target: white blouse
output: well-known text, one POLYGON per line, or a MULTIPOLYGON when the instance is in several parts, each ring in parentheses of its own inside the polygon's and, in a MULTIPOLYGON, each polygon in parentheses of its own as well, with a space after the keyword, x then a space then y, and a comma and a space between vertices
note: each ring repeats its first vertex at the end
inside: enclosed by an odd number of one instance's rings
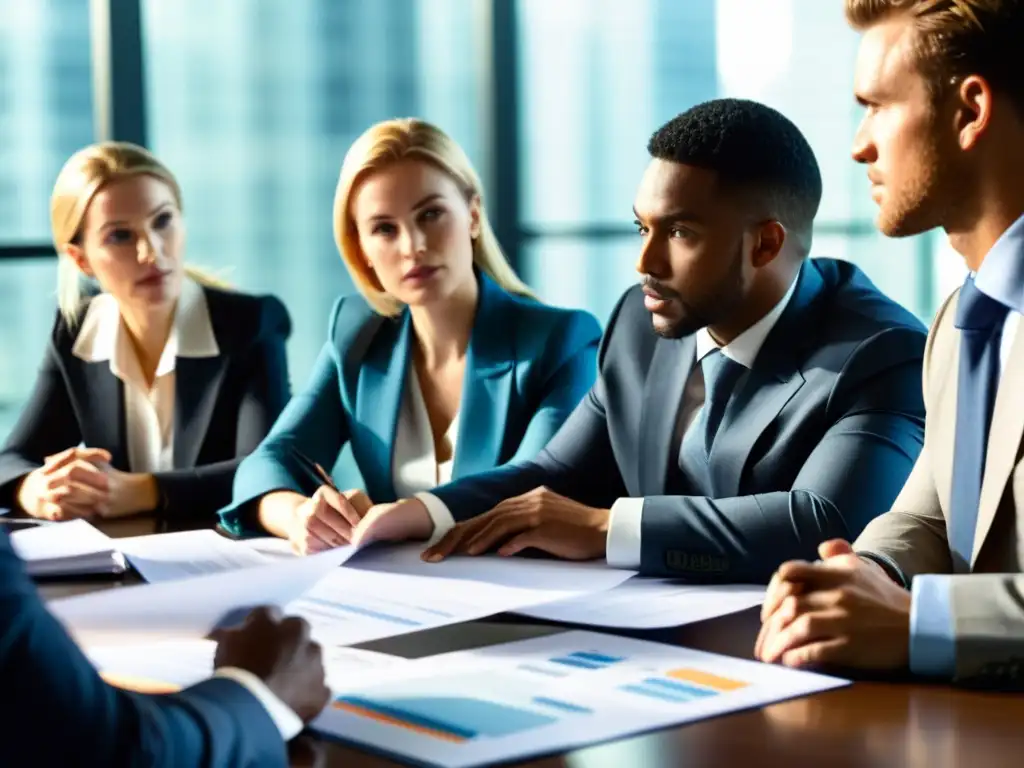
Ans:
POLYGON ((219 350, 213 331, 205 295, 201 287, 192 281, 184 279, 172 327, 158 364, 152 386, 147 385, 137 354, 122 320, 118 306, 113 296, 103 293, 91 300, 72 351, 75 356, 89 363, 109 361, 111 373, 123 382, 126 446, 130 472, 151 473, 173 469, 175 386, 176 357, 217 357, 219 350))
POLYGON ((393 485, 397 498, 408 498, 451 481, 458 433, 459 413, 455 415, 445 434, 451 448, 451 458, 438 464, 429 416, 414 366, 410 363, 396 431, 396 441, 393 453, 392 468, 393 485))

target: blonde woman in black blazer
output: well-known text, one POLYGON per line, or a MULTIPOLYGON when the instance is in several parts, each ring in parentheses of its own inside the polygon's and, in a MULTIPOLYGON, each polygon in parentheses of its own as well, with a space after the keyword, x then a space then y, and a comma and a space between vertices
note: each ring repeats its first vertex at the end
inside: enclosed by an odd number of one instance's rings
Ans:
POLYGON ((87 518, 113 534, 213 525, 216 511, 230 499, 233 476, 240 460, 257 446, 287 402, 289 392, 285 347, 291 324, 284 306, 274 297, 256 297, 224 289, 183 263, 184 231, 180 188, 171 172, 143 148, 109 141, 77 152, 60 172, 51 201, 53 236, 59 255, 59 311, 34 390, 0 456, 0 503, 25 515, 53 520, 87 518), (83 295, 84 278, 101 289, 97 295, 83 295))

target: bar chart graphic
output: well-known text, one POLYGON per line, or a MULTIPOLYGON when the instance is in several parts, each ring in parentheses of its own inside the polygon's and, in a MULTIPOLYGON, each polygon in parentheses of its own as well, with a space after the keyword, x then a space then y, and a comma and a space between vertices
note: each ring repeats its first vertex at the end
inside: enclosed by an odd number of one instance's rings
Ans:
POLYGON ((340 695, 332 704, 333 709, 371 721, 450 743, 460 743, 511 736, 569 719, 592 716, 594 711, 586 704, 548 691, 539 691, 532 682, 501 674, 481 676, 455 676, 431 680, 426 686, 413 680, 340 695))
POLYGON ((564 655, 552 657, 543 661, 523 663, 518 667, 522 670, 552 678, 567 677, 575 672, 604 670, 627 660, 625 657, 608 655, 592 651, 575 651, 564 655))
POLYGON ((684 703, 716 696, 720 694, 748 687, 748 683, 727 678, 695 669, 682 668, 670 670, 662 675, 647 677, 640 682, 636 682, 621 686, 620 691, 657 700, 661 702, 684 703))

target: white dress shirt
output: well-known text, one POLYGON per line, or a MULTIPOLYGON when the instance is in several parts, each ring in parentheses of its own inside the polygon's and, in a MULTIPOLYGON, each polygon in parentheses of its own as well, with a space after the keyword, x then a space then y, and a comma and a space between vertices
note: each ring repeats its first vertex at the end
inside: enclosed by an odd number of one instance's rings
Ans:
MULTIPOLYGON (((183 283, 172 327, 157 367, 152 387, 146 383, 138 357, 113 296, 104 292, 91 300, 72 350, 74 355, 89 363, 109 361, 111 373, 124 383, 124 408, 129 470, 136 473, 151 473, 173 469, 175 385, 175 364, 178 357, 216 357, 219 353, 203 289, 187 278, 183 283)), ((301 719, 255 675, 243 669, 226 667, 215 671, 214 676, 230 678, 246 688, 266 709, 287 742, 304 728, 301 719)))
MULTIPOLYGON (((641 521, 644 498, 620 498, 612 506, 606 543, 607 563, 613 567, 634 570, 639 567, 641 558, 641 521)), ((771 311, 726 346, 720 347, 705 327, 695 333, 696 364, 713 350, 720 349, 723 354, 746 367, 751 368, 766 338, 781 316, 795 291, 796 283, 795 279, 787 292, 771 311)), ((705 394, 702 366, 695 364, 684 388, 683 403, 679 413, 678 439, 676 445, 677 452, 683 436, 693 422, 703 403, 705 394)), ((438 539, 456 524, 445 503, 436 496, 424 491, 414 495, 424 504, 434 525, 433 540, 438 539)))
POLYGON ((403 397, 396 430, 396 441, 393 453, 392 478, 397 498, 408 498, 451 481, 459 424, 459 412, 455 415, 444 436, 450 447, 449 458, 441 463, 437 461, 434 438, 428 412, 414 365, 409 365, 403 397))
POLYGON ((176 357, 196 358, 216 357, 219 352, 203 290, 193 281, 185 279, 171 330, 157 366, 152 386, 147 384, 134 346, 122 320, 116 300, 109 294, 100 294, 91 300, 72 351, 75 356, 89 363, 109 361, 111 373, 124 383, 124 407, 129 469, 137 474, 173 470, 173 459, 176 357))

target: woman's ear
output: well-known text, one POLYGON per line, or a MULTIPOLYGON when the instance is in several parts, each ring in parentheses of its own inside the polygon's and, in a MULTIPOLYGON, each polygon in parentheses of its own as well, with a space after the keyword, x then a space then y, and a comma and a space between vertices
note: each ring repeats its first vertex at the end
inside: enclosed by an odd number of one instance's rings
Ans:
POLYGON ((470 231, 471 239, 475 240, 480 236, 482 227, 482 210, 481 199, 479 195, 474 194, 469 201, 470 225, 470 231))
POLYGON ((84 249, 74 243, 70 243, 65 246, 65 253, 82 273, 88 277, 96 278, 85 256, 84 249))

